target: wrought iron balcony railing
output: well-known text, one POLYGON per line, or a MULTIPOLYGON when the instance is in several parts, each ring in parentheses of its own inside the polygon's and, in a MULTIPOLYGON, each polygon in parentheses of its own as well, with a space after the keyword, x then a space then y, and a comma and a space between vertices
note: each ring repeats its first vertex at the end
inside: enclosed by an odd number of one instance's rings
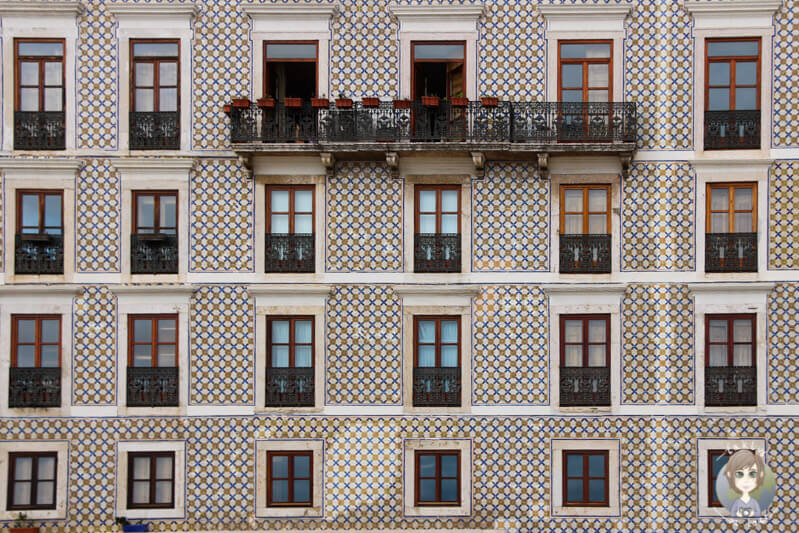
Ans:
POLYGON ((127 407, 162 407, 179 406, 178 394, 179 390, 179 369, 175 367, 127 367, 127 407))
POLYGON ((178 274, 178 236, 169 234, 131 234, 131 274, 178 274))
POLYGON ((759 109, 749 111, 705 111, 705 125, 704 146, 705 150, 722 149, 759 149, 761 140, 761 113, 759 109))
POLYGON ((314 367, 279 368, 268 367, 266 373, 266 407, 314 407, 314 367))
POLYGON ((283 102, 276 102, 273 107, 232 107, 230 113, 232 143, 269 143, 404 142, 537 143, 576 142, 580 143, 611 142, 635 143, 636 137, 636 108, 634 103, 499 102, 497 106, 485 106, 478 102, 469 102, 463 107, 442 100, 437 107, 426 106, 417 100, 398 107, 391 102, 383 102, 373 108, 356 103, 350 108, 314 107, 305 101, 301 107, 286 107, 283 102))
POLYGON ((721 367, 705 366, 705 405, 710 406, 752 406, 757 405, 757 390, 756 367, 735 366, 731 367, 721 367))
POLYGON ((315 269, 315 257, 314 234, 273 234, 266 234, 265 247, 266 252, 265 273, 313 273, 315 269))
POLYGON ((64 235, 38 234, 15 234, 15 274, 63 274, 64 242, 64 235))
POLYGON ((607 406, 611 405, 610 396, 610 367, 565 367, 561 366, 560 371, 560 406, 566 407, 573 406, 607 406))
POLYGON ((129 141, 131 150, 180 150, 180 112, 174 112, 130 112, 129 124, 130 134, 129 141))
POLYGON ((9 372, 9 393, 8 404, 10 408, 17 408, 36 407, 40 408, 53 407, 59 407, 61 403, 61 368, 45 367, 10 367, 9 372))
POLYGON ((611 273, 611 235, 607 234, 560 234, 560 273, 611 273))
POLYGON ((757 272, 758 266, 757 233, 706 233, 705 272, 757 272))
POLYGON ((419 407, 459 407, 461 403, 461 367, 413 367, 413 405, 419 407))
POLYGON ((414 271, 430 273, 457 273, 461 271, 461 234, 424 234, 416 233, 414 237, 414 271))
POLYGON ((14 111, 14 150, 65 150, 65 115, 64 111, 56 112, 14 111))

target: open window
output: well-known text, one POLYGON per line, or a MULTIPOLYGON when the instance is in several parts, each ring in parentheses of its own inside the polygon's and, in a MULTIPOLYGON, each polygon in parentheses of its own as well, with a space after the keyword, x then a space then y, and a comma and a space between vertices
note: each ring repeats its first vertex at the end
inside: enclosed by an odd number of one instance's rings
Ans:
POLYGON ((465 57, 466 41, 443 42, 429 41, 417 41, 412 43, 412 95, 414 100, 419 100, 424 96, 435 96, 449 99, 466 96, 465 57))
POLYGON ((270 96, 282 101, 287 97, 307 100, 317 95, 318 87, 318 41, 264 41, 264 96, 270 96))

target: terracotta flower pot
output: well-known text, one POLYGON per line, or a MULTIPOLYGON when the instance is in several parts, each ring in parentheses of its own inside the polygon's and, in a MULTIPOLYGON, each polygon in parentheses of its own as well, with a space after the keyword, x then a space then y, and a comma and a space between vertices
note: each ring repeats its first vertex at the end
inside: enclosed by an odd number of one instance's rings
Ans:
POLYGON ((302 99, 300 98, 292 98, 288 97, 284 99, 284 103, 287 108, 301 108, 302 106, 302 99))
POLYGON ((498 102, 498 97, 481 97, 481 102, 482 106, 487 107, 494 107, 498 106, 499 100, 498 102))
POLYGON ((10 530, 13 533, 39 533, 40 529, 39 527, 26 527, 22 528, 16 527, 11 527, 10 530))
POLYGON ((469 103, 469 99, 462 97, 455 97, 451 98, 452 107, 458 107, 463 108, 468 107, 469 103))
POLYGON ((375 108, 380 106, 380 102, 379 98, 373 97, 366 97, 362 98, 362 106, 364 107, 371 108, 375 108))
POLYGON ((258 107, 263 108, 274 108, 276 104, 276 102, 274 98, 269 97, 265 97, 257 100, 257 103, 258 107))
POLYGON ((440 98, 436 96, 422 96, 421 98, 423 106, 430 107, 438 107, 440 103, 440 98))
POLYGON ((352 99, 346 98, 336 98, 335 103, 337 108, 345 109, 352 108, 353 104, 353 103, 352 99))
POLYGON ((223 106, 223 110, 225 114, 230 115, 232 110, 232 106, 229 104, 227 104, 223 106))
POLYGON ((396 99, 393 101, 393 105, 394 109, 410 109, 411 105, 411 101, 410 100, 400 99, 396 99))
POLYGON ((245 98, 233 98, 232 103, 233 107, 240 108, 245 108, 250 107, 251 103, 249 99, 245 98))
POLYGON ((329 106, 329 100, 326 98, 313 98, 312 97, 311 102, 312 107, 317 108, 328 108, 329 106))

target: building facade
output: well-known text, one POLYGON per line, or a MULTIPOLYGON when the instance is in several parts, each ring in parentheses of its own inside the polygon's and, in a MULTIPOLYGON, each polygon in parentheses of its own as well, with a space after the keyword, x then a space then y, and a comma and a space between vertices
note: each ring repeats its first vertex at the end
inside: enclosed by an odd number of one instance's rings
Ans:
POLYGON ((521 0, 192 2, 1 0, 0 7, 1 88, 0 193, 0 525, 24 512, 47 531, 107 531, 119 515, 157 531, 246 531, 269 529, 525 529, 548 531, 790 531, 798 529, 795 453, 799 376, 799 255, 796 251, 799 150, 799 0, 521 0), (773 503, 759 520, 729 518, 713 487, 730 449, 757 450, 777 476, 773 503))

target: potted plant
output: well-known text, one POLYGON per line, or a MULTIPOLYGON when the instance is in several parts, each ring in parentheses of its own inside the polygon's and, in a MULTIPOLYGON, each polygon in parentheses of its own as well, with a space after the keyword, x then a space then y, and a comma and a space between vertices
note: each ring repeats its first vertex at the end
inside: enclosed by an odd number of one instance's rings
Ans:
POLYGON ((339 94, 339 95, 335 102, 337 108, 346 109, 352 108, 353 102, 351 98, 346 98, 344 94, 339 94))
POLYGON ((468 99, 464 97, 452 97, 451 99, 451 103, 453 107, 457 107, 462 108, 468 107, 469 103, 468 99))
POLYGON ((319 98, 311 98, 311 104, 313 108, 329 108, 329 101, 324 94, 319 98))
POLYGON ((276 103, 275 99, 271 95, 267 94, 267 95, 257 100, 257 104, 259 108, 274 108, 276 103))
POLYGON ((10 528, 11 533, 39 533, 40 528, 32 526, 32 521, 30 521, 25 513, 18 513, 16 518, 13 524, 10 528))
POLYGON ((233 107, 238 108, 246 108, 250 107, 251 103, 249 99, 250 98, 233 98, 232 103, 233 107))
POLYGON ((438 107, 440 103, 440 98, 437 96, 422 96, 421 98, 423 106, 430 107, 438 107))
POLYGON ((286 97, 284 100, 285 107, 290 108, 301 108, 302 106, 302 98, 292 97, 286 97))
POLYGON ((498 97, 481 97, 481 103, 483 107, 497 107, 498 105, 498 97))
POLYGON ((376 97, 366 97, 362 98, 362 106, 368 108, 376 108, 380 106, 380 99, 376 97))
POLYGON ((148 532, 148 524, 132 524, 123 516, 121 517, 116 517, 115 522, 122 527, 122 532, 148 532))
POLYGON ((394 99, 393 101, 393 105, 394 109, 410 109, 411 107, 411 101, 407 99, 394 99))

